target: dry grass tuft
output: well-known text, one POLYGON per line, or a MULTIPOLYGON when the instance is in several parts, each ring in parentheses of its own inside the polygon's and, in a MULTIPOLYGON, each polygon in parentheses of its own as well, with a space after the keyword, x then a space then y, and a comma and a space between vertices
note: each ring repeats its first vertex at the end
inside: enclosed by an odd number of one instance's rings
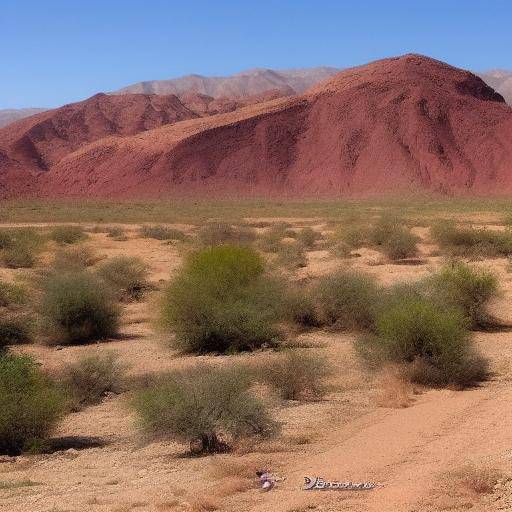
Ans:
POLYGON ((497 469, 486 466, 476 466, 472 464, 467 464, 448 473, 446 479, 454 483, 458 488, 470 493, 479 495, 492 493, 495 487, 503 476, 503 474, 497 469))
POLYGON ((379 372, 376 377, 376 383, 378 390, 375 398, 375 402, 379 407, 394 408, 404 408, 410 406, 413 400, 413 396, 415 391, 414 387, 403 374, 399 366, 388 365, 379 372))

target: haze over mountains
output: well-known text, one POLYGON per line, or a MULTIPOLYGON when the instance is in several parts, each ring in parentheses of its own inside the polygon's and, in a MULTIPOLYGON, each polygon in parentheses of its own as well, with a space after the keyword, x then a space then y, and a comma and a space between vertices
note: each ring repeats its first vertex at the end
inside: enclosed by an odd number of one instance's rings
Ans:
POLYGON ((35 115, 0 129, 0 197, 100 197, 105 198, 162 197, 363 197, 387 194, 427 192, 446 194, 487 195, 512 193, 512 111, 503 98, 474 74, 421 55, 405 55, 342 71, 301 94, 285 96, 279 88, 248 98, 218 100, 202 94, 164 95, 131 94, 113 95, 98 94, 88 100, 35 115))

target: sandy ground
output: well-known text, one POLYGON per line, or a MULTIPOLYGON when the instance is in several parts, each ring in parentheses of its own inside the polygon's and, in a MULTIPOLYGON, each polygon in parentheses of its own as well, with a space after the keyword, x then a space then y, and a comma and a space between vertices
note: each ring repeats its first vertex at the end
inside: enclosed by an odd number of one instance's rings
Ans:
MULTIPOLYGON (((377 385, 360 369, 352 349, 353 335, 318 331, 298 335, 313 350, 326 355, 334 366, 333 391, 320 402, 273 403, 273 412, 284 428, 277 439, 254 445, 246 444, 230 454, 195 458, 185 456, 186 447, 170 442, 150 442, 141 437, 136 418, 128 407, 129 393, 111 396, 98 405, 66 416, 54 436, 78 436, 92 439, 101 438, 105 445, 78 450, 73 448, 43 455, 26 455, 0 464, 0 510, 8 512, 120 512, 205 511, 209 510, 279 512, 334 511, 411 512, 512 510, 512 364, 512 332, 475 333, 478 348, 492 361, 493 378, 471 390, 409 390, 408 407, 379 407, 377 385), (461 486, 449 473, 470 463, 477 468, 492 467, 504 472, 503 482, 490 494, 479 495, 461 486), (315 476, 342 481, 371 481, 379 484, 376 489, 365 491, 302 491, 304 476, 315 476), (269 493, 260 493, 253 471, 265 467, 286 478, 269 493)), ((208 358, 182 357, 170 349, 163 336, 155 334, 152 324, 158 294, 156 290, 143 301, 125 306, 121 339, 94 345, 60 348, 37 345, 22 347, 51 372, 87 353, 110 351, 117 353, 130 375, 142 377, 208 358)), ((359 257, 341 260, 321 248, 308 252, 308 265, 289 276, 294 279, 313 279, 347 265, 364 270, 386 284, 423 277, 443 263, 428 243, 426 228, 414 228, 422 238, 420 265, 392 265, 375 251, 361 249, 359 257)), ((135 226, 127 226, 128 240, 115 242, 101 233, 93 233, 87 244, 106 257, 124 254, 139 256, 151 267, 151 279, 158 288, 174 274, 186 249, 182 245, 139 238, 135 226)), ((505 320, 512 320, 512 279, 505 259, 474 262, 498 273, 503 294, 492 306, 494 313, 505 320)), ((219 364, 268 357, 262 353, 214 358, 219 364)), ((0 268, 0 279, 12 280, 25 277, 27 271, 0 268)))

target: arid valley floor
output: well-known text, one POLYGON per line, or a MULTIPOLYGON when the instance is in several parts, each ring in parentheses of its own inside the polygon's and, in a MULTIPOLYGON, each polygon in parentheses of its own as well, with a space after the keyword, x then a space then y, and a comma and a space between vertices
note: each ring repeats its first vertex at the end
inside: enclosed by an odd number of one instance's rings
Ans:
MULTIPOLYGON (((491 360, 491 378, 476 387, 463 390, 422 388, 399 382, 391 375, 371 375, 361 367, 352 346, 357 333, 317 329, 289 332, 287 336, 305 350, 324 355, 333 367, 329 393, 319 401, 271 401, 271 412, 283 426, 279 435, 263 442, 242 443, 230 453, 197 457, 186 456, 186 445, 145 439, 129 406, 130 390, 107 396, 101 403, 64 416, 53 437, 75 436, 103 442, 83 449, 66 447, 49 454, 23 455, 0 463, 0 510, 7 512, 136 512, 207 511, 296 512, 317 511, 392 512, 476 511, 512 511, 512 332, 506 329, 472 333, 479 351, 491 360), (364 491, 302 491, 304 475, 343 481, 371 481, 380 484, 375 489, 364 491), (261 493, 254 472, 263 467, 284 478, 268 493, 261 493), (478 492, 472 482, 490 471, 500 471, 500 477, 489 492, 478 492)), ((374 276, 383 286, 425 277, 443 265, 447 258, 430 239, 430 225, 450 217, 461 225, 497 230, 507 229, 508 203, 475 201, 453 207, 447 202, 400 207, 390 204, 303 205, 247 205, 237 206, 179 205, 168 211, 157 205, 55 206, 7 203, 0 207, 0 228, 32 226, 44 233, 56 224, 79 223, 88 233, 84 244, 102 259, 122 255, 138 256, 148 265, 153 289, 140 301, 123 304, 121 337, 95 344, 60 347, 32 344, 12 349, 30 354, 50 373, 87 353, 115 352, 133 381, 143 381, 156 374, 204 360, 223 366, 242 361, 264 361, 273 354, 268 349, 249 354, 214 356, 183 356, 169 347, 168 338, 154 327, 160 291, 181 265, 184 255, 195 247, 198 228, 212 218, 253 227, 259 235, 275 222, 286 222, 291 231, 308 226, 323 235, 307 252, 307 266, 295 268, 274 265, 273 254, 265 254, 269 267, 289 281, 309 283, 340 268, 353 268, 374 276), (374 249, 362 248, 343 258, 331 251, 332 240, 343 227, 362 218, 371 222, 387 211, 400 216, 420 239, 417 259, 394 263, 374 249), (187 240, 170 242, 140 237, 140 226, 147 223, 168 225, 189 235, 187 240), (121 240, 110 239, 100 226, 120 226, 127 237, 121 240)), ((492 313, 505 323, 512 323, 512 275, 509 258, 471 258, 470 265, 491 270, 499 277, 500 295, 491 305, 492 313)), ((51 261, 58 247, 49 241, 33 269, 0 268, 0 280, 30 282, 31 277, 51 261)))

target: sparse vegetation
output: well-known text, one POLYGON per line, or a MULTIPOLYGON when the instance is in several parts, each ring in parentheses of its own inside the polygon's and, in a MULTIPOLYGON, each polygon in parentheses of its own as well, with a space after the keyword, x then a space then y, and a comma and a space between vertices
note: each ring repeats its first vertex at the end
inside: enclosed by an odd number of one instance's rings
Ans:
POLYGON ((34 334, 34 320, 31 316, 24 314, 10 312, 6 313, 0 312, 0 350, 9 345, 13 345, 24 344, 32 342, 34 334))
POLYGON ((186 237, 184 233, 180 230, 160 225, 145 225, 141 227, 140 232, 141 237, 146 238, 150 238, 158 240, 167 241, 175 240, 179 241, 183 241, 186 237))
POLYGON ((380 312, 376 324, 376 335, 360 340, 357 345, 360 354, 366 362, 377 368, 390 363, 407 365, 407 370, 410 380, 419 384, 441 386, 452 384, 463 386, 470 385, 485 378, 487 371, 486 362, 474 352, 464 316, 459 310, 436 305, 425 299, 406 297, 380 312))
POLYGON ((116 226, 106 227, 106 232, 108 237, 118 241, 122 241, 127 240, 127 237, 124 231, 121 227, 116 226))
POLYGON ((238 438, 249 436, 265 436, 275 431, 276 425, 270 417, 263 403, 249 391, 250 382, 244 372, 236 368, 223 369, 200 366, 181 372, 176 372, 170 375, 156 388, 140 392, 134 403, 146 432, 155 436, 189 443, 192 453, 214 453, 224 451, 238 438))
POLYGON ((440 245, 441 249, 452 255, 468 257, 491 257, 508 256, 512 254, 512 234, 508 231, 494 231, 483 229, 457 227, 454 223, 446 222, 434 225, 431 229, 431 234, 434 241, 440 245))
POLYGON ((119 311, 112 293, 107 287, 102 280, 90 273, 85 271, 77 273, 50 274, 43 282, 41 313, 46 330, 49 334, 48 342, 52 343, 57 342, 65 344, 82 343, 106 338, 117 334, 119 311))
POLYGON ((287 400, 316 400, 322 398, 325 394, 327 390, 325 380, 330 374, 330 369, 326 360, 319 356, 308 353, 304 351, 289 350, 285 353, 275 357, 272 361, 263 363, 258 369, 259 378, 264 382, 275 389, 281 398, 287 400))
POLYGON ((81 226, 71 225, 62 225, 54 228, 50 233, 50 239, 56 242, 61 245, 73 244, 84 240, 87 238, 87 234, 81 226))
POLYGON ((27 299, 26 291, 23 287, 17 284, 12 283, 8 283, 0 281, 0 308, 3 307, 8 308, 17 307, 25 303, 27 299))
POLYGON ((86 246, 72 246, 60 249, 56 253, 52 265, 52 270, 58 272, 78 272, 92 266, 101 259, 97 257, 90 247, 86 246))
POLYGON ((275 326, 280 314, 281 292, 279 285, 265 276, 262 258, 252 249, 245 247, 223 245, 202 250, 190 256, 181 271, 171 283, 164 294, 161 319, 164 329, 176 333, 175 345, 182 351, 196 353, 219 352, 234 352, 259 348, 277 343, 280 334, 275 326))
POLYGON ((310 227, 306 227, 297 232, 296 237, 299 242, 305 247, 309 248, 313 248, 317 240, 319 240, 322 238, 322 234, 310 227))
POLYGON ((310 288, 303 287, 301 288, 294 287, 289 289, 284 301, 285 319, 305 328, 319 327, 321 323, 319 319, 316 305, 311 293, 310 288))
POLYGON ((313 294, 318 307, 319 318, 322 323, 335 329, 346 330, 356 329, 361 330, 370 329, 374 327, 379 291, 377 286, 371 277, 360 273, 343 271, 321 278, 313 294))
POLYGON ((256 234, 253 228, 243 225, 234 226, 225 222, 210 222, 202 227, 199 231, 198 237, 201 244, 207 246, 212 246, 224 244, 232 244, 247 245, 252 243, 256 238, 256 234))
POLYGON ((97 403, 108 393, 113 392, 119 392, 122 385, 124 374, 124 368, 118 361, 116 356, 110 352, 104 355, 97 354, 84 357, 73 363, 66 365, 62 372, 62 382, 72 398, 73 403, 75 408, 97 403))
POLYGON ((141 259, 134 257, 120 256, 111 259, 102 264, 98 270, 98 275, 110 285, 116 292, 120 299, 129 300, 140 300, 149 287, 148 278, 148 268, 141 259))
POLYGON ((278 266, 293 270, 299 268, 307 267, 307 256, 304 247, 301 243, 295 241, 291 243, 280 243, 276 260, 275 261, 278 266))
POLYGON ((0 357, 0 454, 16 455, 37 445, 45 440, 64 411, 65 399, 54 384, 49 381, 41 372, 33 360, 26 356, 20 356, 8 354, 0 357))
POLYGON ((43 239, 34 229, 28 228, 18 228, 14 229, 7 229, 0 231, 0 258, 6 267, 13 268, 32 268, 37 261, 37 257, 43 246, 43 239))

